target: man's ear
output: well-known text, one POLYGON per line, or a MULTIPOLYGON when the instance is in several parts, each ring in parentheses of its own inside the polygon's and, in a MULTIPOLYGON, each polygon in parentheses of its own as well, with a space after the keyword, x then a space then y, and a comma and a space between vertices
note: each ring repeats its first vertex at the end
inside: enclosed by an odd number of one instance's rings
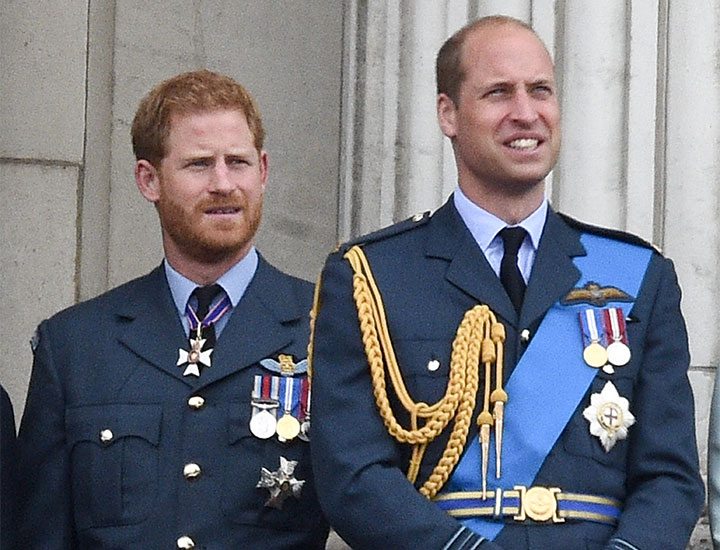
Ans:
POLYGON ((259 155, 260 170, 261 174, 263 191, 264 192, 266 185, 268 177, 269 164, 269 160, 268 155, 266 151, 262 150, 259 155))
POLYGON ((439 93, 437 100, 437 116, 440 127, 445 136, 452 139, 457 135, 456 123, 456 113, 457 111, 455 103, 449 96, 443 93, 439 93))
POLYGON ((136 162, 135 171, 135 178, 137 186, 144 198, 150 202, 155 203, 159 200, 160 194, 160 183, 157 169, 147 160, 141 159, 136 162))

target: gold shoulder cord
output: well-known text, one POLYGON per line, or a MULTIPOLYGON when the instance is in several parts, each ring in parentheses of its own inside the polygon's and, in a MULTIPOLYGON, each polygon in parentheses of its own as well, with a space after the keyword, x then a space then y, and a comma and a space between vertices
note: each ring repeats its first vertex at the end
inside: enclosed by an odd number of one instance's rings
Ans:
POLYGON ((307 349, 308 370, 307 373, 309 384, 312 384, 312 374, 313 352, 316 320, 320 305, 320 294, 322 278, 322 272, 318 277, 318 279, 314 289, 313 303, 312 308, 309 313, 309 325, 310 331, 307 349))
POLYGON ((478 391, 479 361, 485 365, 485 384, 483 410, 478 418, 483 456, 482 477, 484 494, 486 490, 487 465, 489 450, 490 425, 495 421, 499 473, 503 405, 508 397, 502 389, 502 365, 505 328, 486 305, 478 305, 467 311, 458 328, 452 347, 449 377, 445 395, 433 405, 413 401, 406 389, 395 355, 387 324, 383 302, 366 257, 359 247, 353 246, 344 256, 350 263, 354 272, 353 281, 353 296, 356 304, 363 342, 371 371, 374 395, 380 414, 388 431, 398 442, 413 444, 413 452, 407 474, 408 479, 412 484, 416 481, 427 444, 434 440, 454 417, 455 421, 448 442, 440 460, 418 492, 432 499, 445 483, 459 460, 466 442, 478 391), (411 429, 401 427, 390 406, 386 386, 385 367, 394 391, 403 406, 410 414, 411 429), (496 389, 490 394, 491 368, 496 362, 496 389), (490 402, 495 405, 495 415, 490 414, 490 402), (426 422, 418 427, 419 418, 426 422))

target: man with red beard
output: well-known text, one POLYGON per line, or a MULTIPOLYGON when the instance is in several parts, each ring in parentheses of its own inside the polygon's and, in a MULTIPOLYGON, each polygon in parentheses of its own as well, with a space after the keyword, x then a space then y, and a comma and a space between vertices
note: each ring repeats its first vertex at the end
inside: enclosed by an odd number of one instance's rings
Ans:
POLYGON ((205 70, 180 74, 158 85, 141 102, 132 125, 136 183, 142 195, 157 207, 166 259, 152 273, 61 312, 41 324, 33 342, 34 366, 19 438, 22 469, 21 546, 28 549, 124 548, 272 548, 324 549, 328 528, 315 498, 308 446, 310 404, 306 354, 312 285, 278 271, 262 258, 252 243, 260 221, 269 160, 263 148, 264 131, 257 106, 246 90, 233 79, 205 70))

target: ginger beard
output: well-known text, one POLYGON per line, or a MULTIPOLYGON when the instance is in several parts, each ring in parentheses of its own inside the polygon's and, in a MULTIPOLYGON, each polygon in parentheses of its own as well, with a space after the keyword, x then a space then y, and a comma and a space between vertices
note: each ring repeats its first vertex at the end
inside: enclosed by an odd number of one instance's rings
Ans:
POLYGON ((249 197, 237 192, 225 197, 207 197, 193 204, 184 204, 168 193, 162 183, 163 177, 160 170, 157 175, 161 182, 159 198, 155 205, 158 212, 163 233, 170 239, 181 253, 187 257, 203 263, 216 263, 220 260, 234 256, 242 257, 249 250, 261 221, 263 193, 249 197), (223 212, 233 213, 233 217, 223 217, 223 212))

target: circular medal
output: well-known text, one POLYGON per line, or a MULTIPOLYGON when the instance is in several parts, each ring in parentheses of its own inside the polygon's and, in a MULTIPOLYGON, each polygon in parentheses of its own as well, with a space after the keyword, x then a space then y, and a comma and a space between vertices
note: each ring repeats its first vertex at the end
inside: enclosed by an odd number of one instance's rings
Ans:
POLYGON ((279 437, 283 438, 286 440, 291 440, 298 436, 300 432, 300 424, 298 420, 290 414, 286 413, 277 421, 276 431, 279 437))
POLYGON ((607 354, 609 362, 615 366, 619 367, 624 366, 630 361, 631 356, 631 352, 628 346, 621 341, 615 341, 609 345, 607 349, 607 354))
POLYGON ((621 406, 613 402, 605 402, 597 409, 597 418, 602 428, 610 434, 613 434, 624 425, 624 412, 621 406))
POLYGON ((268 439, 275 434, 277 422, 273 414, 266 410, 261 410, 261 411, 253 415, 250 421, 249 425, 251 433, 256 437, 262 439, 268 439))
POLYGON ((300 424, 300 432, 297 436, 302 440, 308 442, 310 441, 310 421, 308 417, 300 424))
POLYGON ((592 342, 583 350, 583 358, 587 365, 596 368, 601 368, 608 362, 608 355, 607 351, 603 346, 596 342, 592 342))

